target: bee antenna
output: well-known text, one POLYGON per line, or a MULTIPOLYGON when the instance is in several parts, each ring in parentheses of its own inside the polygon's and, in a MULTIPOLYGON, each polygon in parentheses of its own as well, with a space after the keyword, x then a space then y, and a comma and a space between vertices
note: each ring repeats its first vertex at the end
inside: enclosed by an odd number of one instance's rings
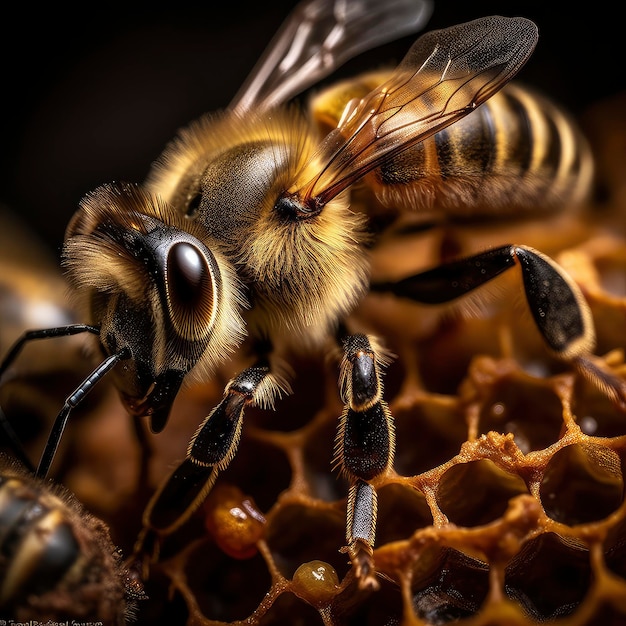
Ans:
POLYGON ((131 357, 129 348, 124 349, 107 357, 76 389, 66 400, 63 407, 54 422, 38 467, 36 471, 36 476, 40 478, 46 478, 63 433, 71 410, 80 404, 97 383, 120 361, 131 357))
MULTIPOLYGON (((100 331, 98 327, 85 324, 73 324, 64 326, 25 331, 12 346, 0 364, 0 379, 15 360, 26 343, 33 340, 75 335, 86 332, 98 335, 100 331)), ((20 440, 0 406, 0 430, 9 444, 14 456, 32 473, 36 472, 34 466, 28 457, 20 440)))
POLYGON ((87 332, 98 335, 100 331, 98 327, 85 324, 72 324, 72 325, 36 330, 26 331, 14 344, 0 364, 0 378, 15 359, 24 346, 28 341, 62 336, 69 336, 85 332, 87 332))

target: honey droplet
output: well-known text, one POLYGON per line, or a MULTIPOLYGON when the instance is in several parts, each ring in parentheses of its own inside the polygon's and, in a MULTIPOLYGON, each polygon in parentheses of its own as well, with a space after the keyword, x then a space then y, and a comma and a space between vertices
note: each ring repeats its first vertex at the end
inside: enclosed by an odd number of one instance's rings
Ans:
POLYGON ((257 553, 257 543, 263 536, 266 522, 265 518, 251 498, 247 496, 239 489, 232 485, 219 484, 215 486, 204 504, 205 520, 205 527, 213 537, 218 546, 227 554, 237 559, 249 559, 257 553))
POLYGON ((293 575, 294 593, 306 601, 315 606, 324 605, 329 603, 337 592, 339 584, 338 576, 334 568, 329 564, 319 560, 315 560, 300 565, 293 575))

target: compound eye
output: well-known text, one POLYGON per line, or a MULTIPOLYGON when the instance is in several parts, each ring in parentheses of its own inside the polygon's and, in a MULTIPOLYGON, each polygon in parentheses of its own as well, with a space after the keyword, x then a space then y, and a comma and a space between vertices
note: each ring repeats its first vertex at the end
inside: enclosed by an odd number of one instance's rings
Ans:
POLYGON ((192 243, 186 242, 178 242, 173 244, 168 252, 166 266, 166 282, 169 310, 171 319, 178 333, 186 340, 195 340, 204 336, 213 323, 215 311, 216 297, 215 288, 217 267, 209 264, 206 254, 192 243))

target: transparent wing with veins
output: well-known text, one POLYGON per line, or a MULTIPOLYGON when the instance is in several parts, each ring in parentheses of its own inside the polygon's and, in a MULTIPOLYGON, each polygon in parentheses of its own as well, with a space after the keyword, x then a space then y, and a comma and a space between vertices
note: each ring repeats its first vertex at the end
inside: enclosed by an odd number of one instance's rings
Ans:
POLYGON ((305 0, 294 9, 270 43, 267 49, 230 105, 230 110, 240 114, 253 110, 266 110, 285 102, 330 74, 348 60, 365 51, 421 30, 432 14, 432 0, 305 0))
POLYGON ((287 193, 302 206, 311 208, 322 206, 361 177, 388 159, 465 116, 490 97, 515 75, 531 55, 538 39, 537 26, 527 19, 491 16, 449 28, 430 32, 420 37, 388 80, 362 100, 349 103, 337 127, 327 137, 287 193))

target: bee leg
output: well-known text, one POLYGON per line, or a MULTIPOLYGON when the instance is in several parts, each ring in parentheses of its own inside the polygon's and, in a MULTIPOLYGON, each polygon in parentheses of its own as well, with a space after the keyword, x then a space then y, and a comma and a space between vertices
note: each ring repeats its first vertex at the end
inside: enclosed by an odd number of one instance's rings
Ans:
POLYGON ((347 337, 344 341, 344 357, 341 364, 340 385, 345 407, 340 419, 335 448, 335 462, 350 481, 347 509, 346 547, 341 550, 349 555, 361 588, 374 590, 378 588, 373 562, 373 557, 377 512, 377 494, 371 482, 386 473, 392 465, 395 448, 395 438, 393 418, 389 409, 382 397, 382 382, 380 369, 385 362, 382 355, 366 335, 356 334, 347 337))
POLYGON ((591 354, 596 340, 590 309, 579 287, 557 263, 545 255, 527 246, 506 245, 501 247, 447 263, 435 268, 406 278, 396 283, 378 283, 371 286, 373 291, 389 291, 400 297, 406 297, 425 304, 442 304, 462 296, 483 285, 514 265, 520 265, 525 294, 533 319, 547 346, 555 356, 573 365, 578 371, 622 408, 626 408, 626 382, 615 375, 591 354))
POLYGON ((213 409, 197 430, 189 444, 186 457, 174 470, 151 498, 143 514, 143 528, 135 547, 135 554, 150 554, 153 560, 157 559, 160 539, 176 530, 197 510, 208 494, 220 471, 224 470, 235 455, 240 439, 245 408, 254 405, 267 406, 272 404, 274 394, 278 389, 267 365, 258 365, 246 369, 236 376, 227 384, 222 401, 213 409))

